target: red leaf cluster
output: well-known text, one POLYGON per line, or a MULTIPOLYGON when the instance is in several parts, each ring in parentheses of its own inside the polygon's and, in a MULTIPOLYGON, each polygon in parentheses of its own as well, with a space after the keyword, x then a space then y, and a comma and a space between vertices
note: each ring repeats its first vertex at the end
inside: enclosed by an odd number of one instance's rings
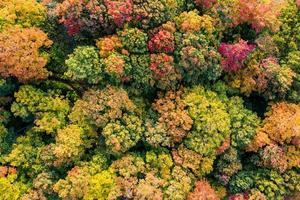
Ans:
POLYGON ((223 58, 221 62, 223 69, 227 72, 236 71, 242 67, 243 63, 249 54, 255 49, 255 45, 251 44, 249 44, 245 41, 244 40, 240 40, 239 43, 234 44, 230 44, 222 43, 221 44, 219 48, 219 51, 223 58))

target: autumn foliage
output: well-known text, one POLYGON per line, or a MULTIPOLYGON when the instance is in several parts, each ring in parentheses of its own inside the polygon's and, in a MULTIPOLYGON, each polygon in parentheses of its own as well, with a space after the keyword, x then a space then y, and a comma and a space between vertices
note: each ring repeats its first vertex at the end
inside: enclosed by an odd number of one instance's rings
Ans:
POLYGON ((249 53, 255 49, 255 45, 247 44, 247 42, 243 40, 240 40, 239 43, 235 44, 228 44, 222 43, 219 48, 219 51, 224 58, 222 59, 221 63, 224 70, 228 72, 235 71, 236 71, 241 68, 242 68, 243 64, 249 53))
POLYGON ((27 82, 33 80, 42 80, 48 78, 49 72, 44 68, 47 62, 47 58, 45 54, 44 55, 40 53, 40 48, 50 47, 52 41, 48 39, 47 35, 39 29, 35 28, 22 29, 18 28, 11 28, 0 33, 0 46, 2 47, 0 51, 0 72, 1 76, 6 77, 13 76, 17 78, 22 82, 27 82))
POLYGON ((0 200, 298 200, 300 191, 300 5, 298 0, 0 0, 0 200))
POLYGON ((201 180, 196 183, 194 191, 189 194, 187 199, 190 200, 216 200, 220 199, 217 195, 213 188, 210 185, 207 181, 201 181, 201 180))
POLYGON ((284 1, 271 1, 249 0, 251 1, 245 0, 237 0, 234 5, 234 8, 232 14, 233 21, 234 25, 237 25, 243 23, 248 23, 258 32, 262 31, 262 29, 267 28, 268 28, 272 31, 276 31, 279 29, 280 23, 277 19, 277 18, 280 14, 281 9, 284 7, 284 1))

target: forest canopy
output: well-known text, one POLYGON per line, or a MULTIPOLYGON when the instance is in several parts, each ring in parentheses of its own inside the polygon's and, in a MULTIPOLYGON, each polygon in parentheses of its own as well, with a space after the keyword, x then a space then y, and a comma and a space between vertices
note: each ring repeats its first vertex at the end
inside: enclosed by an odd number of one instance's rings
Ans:
POLYGON ((0 200, 233 200, 300 200, 300 0, 0 0, 0 200))

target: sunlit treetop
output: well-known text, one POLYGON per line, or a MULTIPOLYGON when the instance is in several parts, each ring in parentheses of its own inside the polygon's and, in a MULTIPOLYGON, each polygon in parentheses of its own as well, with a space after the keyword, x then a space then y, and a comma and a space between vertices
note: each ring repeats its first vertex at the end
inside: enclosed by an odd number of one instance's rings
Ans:
POLYGON ((279 30, 280 23, 278 18, 282 9, 286 6, 286 0, 273 1, 275 0, 268 0, 264 1, 258 0, 235 0, 233 10, 229 14, 233 21, 233 25, 235 26, 243 23, 247 23, 251 24, 252 28, 259 32, 266 28, 274 32, 279 30))
POLYGON ((107 28, 109 32, 111 29, 108 16, 104 15, 107 13, 107 9, 104 4, 102 0, 101 1, 95 0, 84 1, 78 0, 66 0, 61 3, 57 5, 55 9, 55 14, 59 17, 59 22, 63 24, 67 28, 68 34, 72 36, 81 32, 85 30, 94 34, 102 28, 107 28))
POLYGON ((299 113, 300 109, 299 105, 295 104, 287 103, 283 102, 272 105, 271 110, 266 114, 266 118, 263 122, 263 126, 257 130, 257 134, 252 142, 249 147, 249 150, 256 150, 261 147, 265 146, 267 144, 271 144, 274 142, 280 144, 298 144, 299 139, 300 135, 300 131, 298 127, 299 123, 299 113))
POLYGON ((86 122, 89 124, 95 125, 98 127, 104 127, 108 122, 122 118, 124 113, 134 113, 136 108, 133 102, 129 98, 127 92, 123 89, 111 86, 108 86, 102 90, 92 90, 86 91, 82 99, 76 102, 69 117, 72 122, 78 122, 76 123, 86 122))
POLYGON ((181 142, 183 138, 187 135, 192 126, 193 121, 185 110, 185 105, 181 98, 182 98, 182 91, 178 91, 175 93, 172 91, 168 91, 164 96, 160 94, 158 99, 156 99, 152 106, 154 110, 158 112, 159 116, 158 120, 155 124, 149 123, 146 124, 147 130, 145 133, 146 141, 150 144, 154 146, 159 146, 157 145, 166 146, 174 146, 175 143, 181 142))
POLYGON ((52 95, 30 85, 23 85, 15 94, 15 102, 11 106, 11 110, 14 116, 22 118, 25 121, 34 121, 35 125, 36 125, 35 129, 38 131, 45 132, 49 134, 55 133, 57 129, 63 127, 66 123, 66 117, 70 109, 69 101, 62 96, 58 95, 52 95))
POLYGON ((102 66, 100 63, 99 56, 97 51, 95 47, 89 46, 80 46, 75 49, 73 53, 69 56, 67 60, 65 60, 65 63, 67 67, 67 71, 63 75, 68 79, 75 81, 86 81, 91 84, 96 84, 100 82, 103 78, 102 71, 103 71, 102 66))
POLYGON ((122 44, 118 36, 116 35, 113 35, 109 36, 103 37, 98 40, 97 39, 96 45, 100 50, 99 54, 101 58, 104 58, 108 56, 115 51, 116 51, 122 48, 122 44))
POLYGON ((4 48, 0 48, 0 75, 4 77, 8 77, 12 76, 18 78, 20 82, 25 82, 42 80, 47 78, 49 74, 45 67, 47 60, 47 54, 43 53, 40 53, 40 48, 46 48, 51 46, 52 42, 47 36, 44 32, 37 28, 19 29, 21 28, 11 28, 0 33, 0 46, 4 48))
POLYGON ((182 13, 177 17, 175 19, 176 24, 178 28, 181 32, 196 32, 200 30, 201 29, 203 29, 209 33, 210 33, 214 30, 213 25, 213 20, 210 16, 206 15, 201 16, 195 11, 191 11, 189 12, 184 12, 182 13))
POLYGON ((214 154, 216 149, 220 146, 223 141, 229 137, 230 133, 230 117, 226 110, 226 105, 215 92, 208 90, 201 86, 197 86, 189 90, 187 90, 183 96, 183 101, 186 105, 188 114, 192 118, 193 122, 193 127, 188 135, 185 139, 184 142, 188 148, 192 149, 196 152, 206 156, 209 155, 214 154))
POLYGON ((46 17, 46 8, 40 3, 39 3, 35 0, 2 0, 0 3, 0 33, 5 28, 9 26, 14 25, 21 27, 28 28, 33 26, 37 26, 41 25, 44 21, 46 17))
POLYGON ((230 85, 235 88, 239 88, 242 93, 249 95, 254 92, 258 93, 262 96, 267 99, 281 99, 285 97, 292 86, 293 80, 296 76, 295 72, 290 68, 286 65, 280 65, 275 57, 271 56, 261 60, 254 55, 249 61, 245 67, 239 70, 235 73, 229 74, 230 85))
POLYGON ((196 183, 196 185, 194 191, 190 193, 189 194, 187 199, 190 200, 205 199, 217 200, 221 199, 219 198, 214 190, 208 182, 204 180, 201 180, 196 183))
POLYGON ((236 71, 241 68, 242 68, 244 62, 249 54, 255 49, 255 45, 251 44, 249 44, 245 41, 244 40, 240 40, 239 42, 235 44, 231 44, 221 43, 220 48, 219 46, 219 51, 223 57, 222 61, 221 62, 223 69, 227 72, 236 71))

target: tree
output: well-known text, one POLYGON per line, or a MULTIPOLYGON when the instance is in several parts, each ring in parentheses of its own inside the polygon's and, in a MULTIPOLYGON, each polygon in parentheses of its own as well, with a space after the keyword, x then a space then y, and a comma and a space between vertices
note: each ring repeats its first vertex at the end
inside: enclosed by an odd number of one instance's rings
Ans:
POLYGON ((300 117, 299 113, 300 109, 299 105, 282 102, 272 105, 270 113, 268 112, 261 128, 257 130, 257 134, 254 139, 254 141, 250 144, 249 149, 254 150, 254 151, 263 146, 267 144, 271 144, 273 140, 273 142, 280 144, 288 144, 292 143, 293 139, 298 138, 300 133, 297 127, 299 123, 299 117, 300 117), (258 143, 262 134, 269 138, 262 143, 258 143))
POLYGON ((234 44, 229 44, 221 43, 220 48, 219 46, 219 51, 224 58, 222 59, 221 63, 223 68, 226 72, 230 72, 240 70, 238 69, 242 68, 243 63, 249 54, 255 49, 255 45, 249 44, 245 41, 244 40, 240 40, 238 43, 234 44))
POLYGON ((209 16, 207 15, 201 16, 195 11, 191 11, 189 12, 185 12, 181 13, 178 17, 175 18, 175 22, 179 30, 184 33, 187 32, 196 32, 202 29, 203 29, 208 33, 212 33, 213 31, 213 19, 209 16))
POLYGON ((52 42, 47 36, 44 32, 37 28, 31 28, 23 29, 12 27, 0 33, 0 46, 2 47, 0 50, 0 75, 3 77, 8 77, 12 76, 16 77, 19 81, 25 83, 31 81, 37 81, 42 80, 47 78, 50 73, 44 68, 47 62, 47 57, 45 53, 41 54, 40 52, 41 48, 47 48, 51 46, 52 42))
POLYGON ((110 32, 114 29, 113 25, 109 18, 106 14, 107 13, 107 9, 105 5, 103 0, 90 0, 86 1, 74 0, 65 0, 56 6, 55 11, 56 16, 59 18, 59 22, 63 24, 67 29, 69 36, 73 36, 82 32, 88 32, 93 35, 97 35, 97 32, 101 32, 101 29, 110 32))
POLYGON ((102 90, 90 90, 85 93, 82 99, 76 102, 69 117, 72 122, 75 123, 91 124, 97 126, 95 127, 103 128, 110 122, 122 118, 124 113, 134 113, 135 107, 134 103, 130 100, 126 91, 120 88, 115 87, 111 86, 108 86, 102 90))
POLYGON ((143 123, 143 121, 139 119, 139 117, 134 115, 130 115, 124 114, 122 118, 119 120, 114 121, 116 122, 111 122, 106 125, 103 130, 102 133, 105 138, 105 142, 108 147, 112 152, 117 154, 126 152, 128 150, 132 147, 136 145, 137 143, 141 138, 141 136, 144 130, 143 123))
POLYGON ((17 27, 29 28, 33 26, 37 26, 41 25, 44 21, 46 17, 46 8, 40 3, 34 0, 16 0, 12 1, 8 0, 3 0, 0 4, 0 32, 12 25, 19 26, 17 27))
POLYGON ((175 58, 178 63, 178 67, 182 75, 184 81, 189 84, 193 84, 209 82, 213 82, 217 80, 221 76, 222 70, 220 63, 221 63, 221 55, 217 52, 216 48, 212 44, 216 40, 208 34, 204 32, 205 33, 186 33, 178 36, 176 41, 177 47, 175 54, 175 58))
POLYGON ((135 28, 125 28, 124 30, 120 31, 118 31, 118 35, 122 43, 123 47, 131 53, 142 54, 147 52, 148 51, 147 44, 148 37, 146 33, 139 29, 135 28))
POLYGON ((169 91, 164 95, 160 94, 158 99, 155 100, 155 103, 153 103, 153 109, 158 112, 159 116, 158 120, 153 125, 149 122, 147 126, 147 130, 145 133, 146 141, 152 145, 157 146, 161 145, 162 146, 173 146, 177 143, 180 143, 184 137, 188 134, 188 132, 192 127, 193 121, 185 110, 185 106, 186 106, 182 100, 182 91, 177 91, 175 94, 173 91, 169 91))
POLYGON ((207 181, 203 180, 199 180, 201 181, 197 181, 194 191, 190 193, 189 194, 187 199, 190 200, 217 200, 221 199, 219 198, 214 190, 207 181))
POLYGON ((175 49, 175 39, 174 35, 173 35, 176 30, 175 24, 174 23, 169 21, 169 22, 166 23, 157 28, 155 28, 150 32, 151 38, 149 39, 148 46, 149 51, 152 53, 156 52, 157 53, 172 53, 175 49))
POLYGON ((188 90, 187 90, 183 96, 183 102, 187 105, 187 109, 188 113, 194 122, 191 131, 188 135, 184 141, 184 144, 190 149, 202 155, 207 156, 215 153, 215 151, 221 144, 224 140, 230 136, 230 117, 226 110, 226 105, 219 98, 217 94, 200 86, 198 86, 188 90))
POLYGON ((280 66, 276 58, 272 57, 267 58, 263 59, 259 62, 255 59, 250 60, 247 67, 241 70, 229 77, 230 85, 236 88, 240 88, 241 92, 249 96, 253 92, 257 92, 267 99, 274 99, 276 98, 281 99, 285 97, 290 89, 292 85, 295 74, 288 66, 284 65, 285 66, 280 66))
POLYGON ((89 83, 90 84, 96 84, 100 82, 103 78, 103 67, 101 63, 100 62, 98 53, 94 47, 88 46, 80 46, 82 47, 77 47, 74 51, 65 62, 67 67, 67 71, 64 73, 65 77, 71 80, 76 81, 85 81, 89 83))
POLYGON ((30 85, 24 85, 19 88, 19 91, 15 93, 16 100, 11 106, 11 110, 14 116, 23 118, 21 119, 26 122, 34 121, 35 125, 35 130, 39 132, 44 132, 50 134, 55 134, 56 130, 64 126, 67 122, 66 118, 68 113, 70 109, 69 101, 62 96, 58 95, 54 95, 50 93, 47 93, 30 85))
POLYGON ((279 28, 280 23, 279 22, 278 17, 280 14, 281 9, 284 8, 284 1, 265 1, 265 2, 258 0, 253 0, 249 1, 245 0, 236 0, 234 6, 234 8, 230 14, 233 21, 233 25, 235 26, 239 24, 246 23, 248 23, 258 32, 262 31, 265 28, 267 28, 274 32, 276 32, 279 28))

